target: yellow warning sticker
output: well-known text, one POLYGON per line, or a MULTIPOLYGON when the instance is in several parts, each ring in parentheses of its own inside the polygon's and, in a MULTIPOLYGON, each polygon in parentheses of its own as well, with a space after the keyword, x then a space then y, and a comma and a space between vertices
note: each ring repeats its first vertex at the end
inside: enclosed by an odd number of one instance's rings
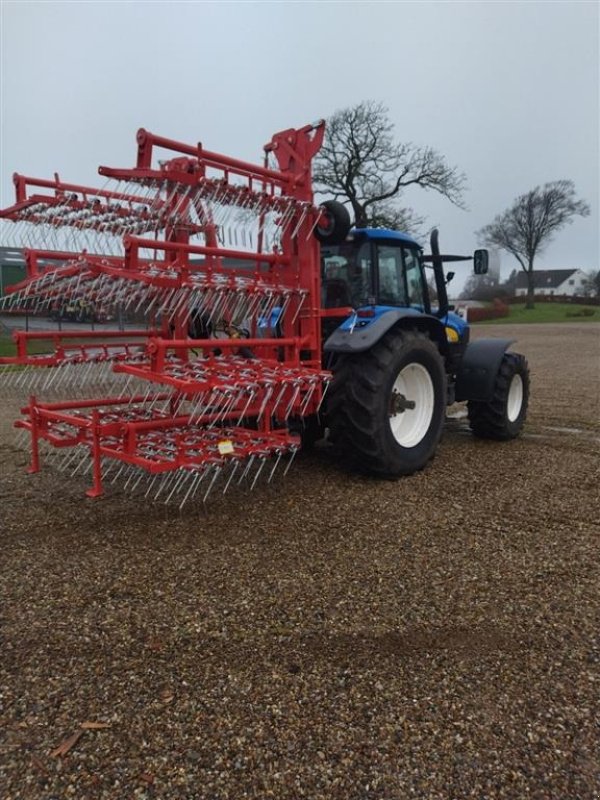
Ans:
POLYGON ((234 448, 233 444, 231 440, 223 440, 218 443, 218 450, 221 455, 225 455, 230 454, 234 452, 234 448))

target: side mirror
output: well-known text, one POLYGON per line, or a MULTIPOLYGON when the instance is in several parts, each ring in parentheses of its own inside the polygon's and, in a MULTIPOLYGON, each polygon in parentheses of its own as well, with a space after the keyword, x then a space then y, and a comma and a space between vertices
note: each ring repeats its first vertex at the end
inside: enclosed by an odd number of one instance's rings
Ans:
POLYGON ((488 273, 489 261, 489 254, 487 249, 479 249, 474 251, 473 262, 474 260, 474 273, 477 275, 483 275, 488 273))
POLYGON ((448 284, 451 282, 455 275, 455 273, 451 271, 449 271, 446 275, 446 284, 448 284))

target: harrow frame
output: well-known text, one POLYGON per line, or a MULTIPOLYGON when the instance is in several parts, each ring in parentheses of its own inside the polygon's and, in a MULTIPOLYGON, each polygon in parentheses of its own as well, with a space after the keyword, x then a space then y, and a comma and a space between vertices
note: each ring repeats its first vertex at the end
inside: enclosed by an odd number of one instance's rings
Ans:
POLYGON ((99 172, 114 186, 97 189, 66 182, 13 175, 17 202, 0 213, 26 243, 26 278, 8 291, 11 307, 44 312, 60 300, 78 298, 145 312, 149 329, 132 331, 16 332, 16 356, 0 359, 0 381, 33 390, 16 426, 31 438, 31 473, 41 470, 40 443, 44 443, 58 453, 70 448, 74 451, 61 463, 66 469, 76 458, 92 472, 91 498, 102 495, 107 474, 117 463, 153 478, 168 476, 168 498, 185 490, 183 503, 195 496, 205 479, 210 491, 227 472, 226 491, 239 471, 255 485, 269 458, 275 457, 269 481, 284 456, 289 456, 288 468, 301 443, 288 424, 318 413, 331 374, 321 369, 321 326, 319 252, 314 229, 324 224, 325 212, 312 204, 311 161, 323 140, 323 122, 275 134, 265 149, 265 165, 256 165, 139 130, 135 168, 99 167, 99 172), (85 383, 103 388, 93 399, 39 399, 52 388, 77 395, 85 383), (31 354, 30 343, 45 339, 53 348, 46 354, 31 354), (167 150, 178 155, 153 167, 157 150, 167 150), (189 336, 195 320, 205 328, 205 336, 189 336), (66 382, 48 376, 54 371, 69 376, 66 382), (123 383, 116 395, 107 392, 121 378, 123 383))

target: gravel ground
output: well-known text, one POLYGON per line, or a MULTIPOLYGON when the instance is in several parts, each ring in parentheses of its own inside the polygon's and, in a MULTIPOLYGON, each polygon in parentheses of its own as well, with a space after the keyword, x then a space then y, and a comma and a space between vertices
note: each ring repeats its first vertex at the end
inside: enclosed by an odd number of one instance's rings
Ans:
POLYGON ((600 794, 600 642, 598 485, 600 325, 562 325, 476 328, 475 336, 516 336, 533 369, 532 403, 525 436, 509 444, 476 441, 468 434, 464 417, 450 419, 437 457, 424 472, 397 482, 379 482, 346 474, 327 448, 297 461, 282 487, 267 486, 211 504, 207 513, 132 504, 119 492, 94 502, 83 497, 84 482, 49 471, 25 477, 26 456, 13 447, 10 426, 18 404, 5 404, 0 413, 2 547, 0 561, 0 798, 56 798, 386 798, 598 798, 600 794), (55 753, 63 742, 73 745, 64 756, 55 753))

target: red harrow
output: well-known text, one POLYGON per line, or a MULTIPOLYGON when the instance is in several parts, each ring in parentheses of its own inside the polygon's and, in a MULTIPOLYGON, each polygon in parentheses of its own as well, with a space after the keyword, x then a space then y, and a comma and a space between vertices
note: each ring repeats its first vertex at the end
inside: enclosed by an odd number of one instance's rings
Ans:
POLYGON ((181 506, 199 494, 205 501, 212 490, 228 488, 245 480, 254 488, 261 474, 271 481, 282 462, 287 472, 298 447, 302 419, 318 412, 330 374, 321 369, 319 249, 314 233, 328 225, 327 213, 313 204, 310 163, 321 144, 324 123, 276 134, 265 148, 265 163, 260 167, 139 130, 136 167, 128 169, 99 168, 108 183, 100 189, 15 175, 16 203, 0 213, 13 233, 11 245, 26 248, 26 279, 9 289, 4 304, 23 311, 48 313, 54 304, 74 299, 145 316, 147 330, 16 332, 17 356, 0 359, 0 385, 30 398, 16 425, 31 442, 31 473, 40 470, 42 443, 46 459, 73 474, 88 470, 93 478, 88 496, 101 496, 108 481, 181 506), (156 150, 171 151, 176 156, 154 164, 156 150), (49 352, 34 354, 32 344, 45 339, 49 352))

